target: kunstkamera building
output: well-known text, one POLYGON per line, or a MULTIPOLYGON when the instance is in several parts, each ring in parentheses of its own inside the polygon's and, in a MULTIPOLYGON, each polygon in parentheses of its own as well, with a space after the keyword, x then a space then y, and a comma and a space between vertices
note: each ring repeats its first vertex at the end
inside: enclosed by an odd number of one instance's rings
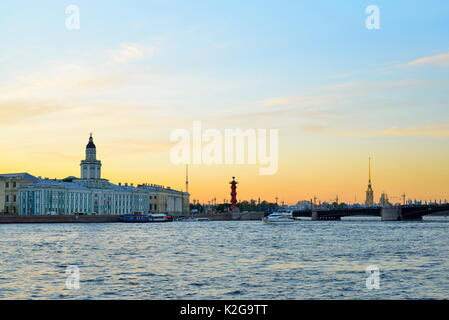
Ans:
POLYGON ((118 185, 101 178, 101 161, 96 158, 96 147, 91 134, 86 149, 86 157, 81 162, 80 178, 71 176, 61 180, 36 177, 27 173, 0 174, 0 212, 4 214, 35 215, 69 215, 77 213, 104 215, 121 215, 135 212, 148 213, 163 213, 176 216, 187 215, 189 211, 189 194, 185 192, 174 190, 170 188, 152 184, 144 184, 135 186, 127 183, 118 185))

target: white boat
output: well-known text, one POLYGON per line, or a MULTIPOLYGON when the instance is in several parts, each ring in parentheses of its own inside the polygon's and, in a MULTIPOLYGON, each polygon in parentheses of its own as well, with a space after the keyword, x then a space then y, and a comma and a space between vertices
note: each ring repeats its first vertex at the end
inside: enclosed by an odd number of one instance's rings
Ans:
POLYGON ((150 214, 148 215, 150 218, 152 223, 153 222, 165 222, 169 221, 168 217, 164 214, 150 214))
POLYGON ((191 217, 187 218, 183 218, 176 221, 183 222, 206 222, 211 221, 207 218, 196 218, 191 217))
POLYGON ((294 222, 293 213, 292 211, 276 211, 262 219, 263 222, 269 224, 293 223, 294 222))

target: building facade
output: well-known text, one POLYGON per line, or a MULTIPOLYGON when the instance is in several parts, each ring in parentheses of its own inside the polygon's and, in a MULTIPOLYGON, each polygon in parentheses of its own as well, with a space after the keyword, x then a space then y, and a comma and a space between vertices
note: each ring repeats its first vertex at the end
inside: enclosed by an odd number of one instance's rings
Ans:
POLYGON ((19 189, 21 186, 29 184, 38 181, 38 178, 35 177, 26 173, 19 173, 15 174, 0 174, 0 213, 7 214, 17 214, 19 211, 19 189))
POLYGON ((0 203, 0 208, 4 208, 2 212, 8 214, 33 215, 68 215, 72 214, 103 215, 119 215, 137 212, 142 213, 162 213, 177 216, 188 215, 189 194, 187 193, 156 185, 148 184, 143 184, 136 187, 128 183, 116 185, 101 177, 101 162, 96 157, 96 148, 91 135, 86 148, 86 156, 80 165, 80 178, 70 176, 62 180, 37 178, 28 174, 12 174, 0 175, 0 198, 4 201, 0 203))
POLYGON ((183 213, 183 215, 189 215, 189 194, 181 191, 174 190, 169 187, 165 188, 157 185, 144 184, 138 186, 138 190, 145 190, 148 194, 149 212, 152 213, 161 213, 159 212, 168 213, 174 212, 177 213, 183 213))

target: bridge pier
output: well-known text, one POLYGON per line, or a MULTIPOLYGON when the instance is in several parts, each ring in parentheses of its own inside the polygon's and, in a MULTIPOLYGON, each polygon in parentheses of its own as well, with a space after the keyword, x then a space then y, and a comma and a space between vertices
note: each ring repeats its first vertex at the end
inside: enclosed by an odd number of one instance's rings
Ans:
POLYGON ((381 220, 384 221, 398 221, 402 220, 401 212, 401 208, 394 208, 396 207, 386 208, 386 207, 381 209, 381 220))

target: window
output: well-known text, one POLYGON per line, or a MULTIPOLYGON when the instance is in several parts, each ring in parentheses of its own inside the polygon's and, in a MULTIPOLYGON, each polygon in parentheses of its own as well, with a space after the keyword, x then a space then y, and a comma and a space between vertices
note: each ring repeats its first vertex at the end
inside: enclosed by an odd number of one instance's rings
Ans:
POLYGON ((13 202, 16 202, 16 195, 13 195, 13 202))
POLYGON ((16 188, 16 182, 13 182, 13 188, 16 188))
POLYGON ((9 188, 9 182, 6 182, 5 185, 6 188, 9 188))
POLYGON ((6 195, 5 197, 5 201, 8 202, 9 202, 9 195, 6 195))

